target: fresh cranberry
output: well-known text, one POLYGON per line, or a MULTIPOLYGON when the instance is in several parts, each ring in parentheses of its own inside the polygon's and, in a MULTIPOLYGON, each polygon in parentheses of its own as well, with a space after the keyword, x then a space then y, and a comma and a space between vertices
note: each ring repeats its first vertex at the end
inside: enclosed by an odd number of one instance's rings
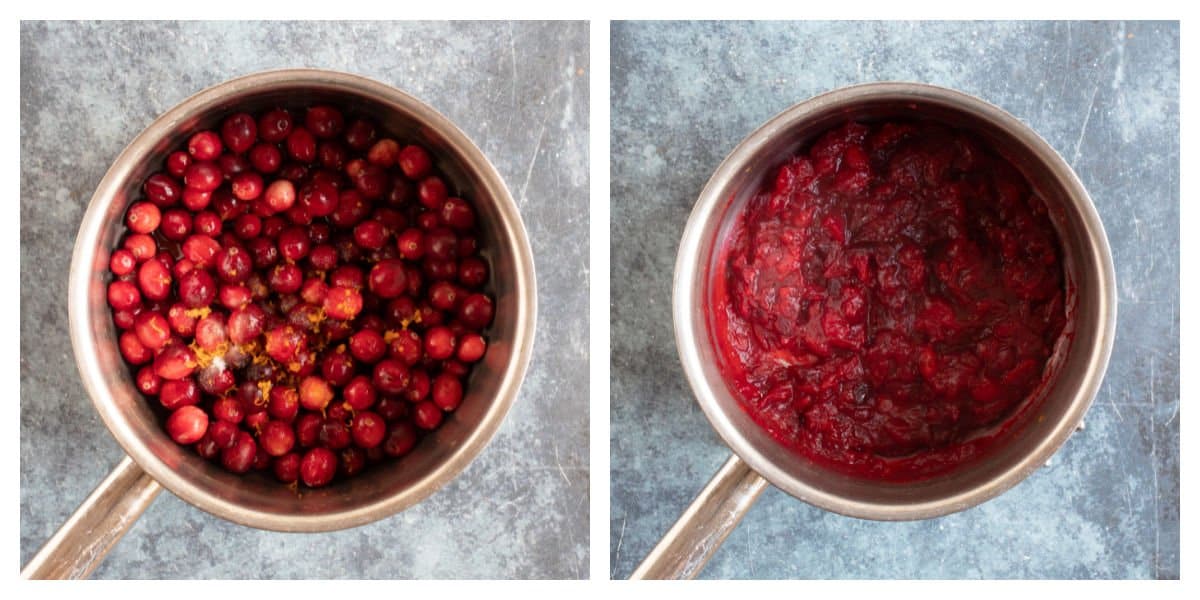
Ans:
POLYGON ((449 197, 442 204, 439 210, 439 218, 442 224, 458 230, 467 230, 473 227, 475 223, 475 214, 474 210, 467 202, 460 198, 454 197, 449 197))
POLYGON ((272 144, 266 143, 257 143, 250 151, 248 157, 253 168, 258 172, 265 175, 273 174, 279 170, 282 165, 282 154, 277 147, 272 144))
POLYGON ((344 127, 344 121, 341 112, 334 107, 319 105, 308 108, 305 115, 305 125, 316 137, 324 139, 335 137, 341 133, 344 127))
POLYGON ((406 384, 408 369, 403 363, 393 359, 384 359, 377 363, 373 369, 372 382, 378 390, 386 394, 400 394, 404 389, 406 384))
POLYGON ((199 404, 200 398, 200 391, 195 381, 189 378, 185 379, 163 381, 160 388, 159 399, 162 406, 169 410, 174 410, 180 407, 199 404))
POLYGON ((240 474, 249 471, 254 463, 257 447, 254 439, 248 432, 242 431, 237 434, 234 444, 220 452, 221 464, 229 471, 240 474))
POLYGON ((201 409, 195 406, 183 406, 172 413, 166 423, 166 429, 171 438, 179 444, 191 444, 199 441, 208 430, 209 422, 208 415, 201 409))
POLYGON ((297 481, 299 477, 301 458, 299 454, 294 452, 290 452, 276 459, 272 465, 273 472, 277 480, 283 483, 291 484, 297 481))
POLYGON ((387 433, 387 425, 385 420, 379 415, 369 411, 361 411, 354 416, 351 427, 351 432, 355 445, 365 449, 375 447, 382 443, 387 433))
POLYGON ((217 189, 223 181, 223 174, 217 165, 213 162, 199 161, 188 166, 184 175, 184 182, 187 187, 195 189, 202 192, 211 192, 217 189))
POLYGON ((160 313, 152 311, 146 311, 138 315, 135 319, 133 330, 138 339, 146 348, 156 352, 164 347, 171 338, 171 329, 166 317, 160 313))
POLYGON ((257 199, 263 192, 264 183, 262 177, 258 173, 250 172, 245 172, 237 175, 232 178, 232 191, 235 197, 244 201, 251 201, 257 199))
POLYGON ((364 119, 357 119, 350 124, 346 129, 344 137, 346 143, 352 150, 359 151, 364 151, 371 147, 377 136, 377 129, 373 123, 364 119))
POLYGON ((293 447, 295 443, 295 433, 291 426, 285 422, 271 420, 264 425, 259 436, 259 443, 270 456, 277 457, 287 454, 293 447))
POLYGON ((155 256, 158 250, 157 244, 152 236, 145 234, 135 234, 127 235, 124 242, 124 248, 130 251, 138 262, 146 260, 155 256))
POLYGON ((147 178, 143 186, 143 190, 148 200, 161 207, 168 207, 180 201, 183 189, 175 179, 164 173, 156 173, 147 178))
POLYGON ((298 203, 310 217, 327 217, 337 210, 339 196, 337 188, 329 182, 319 181, 311 181, 299 189, 298 203))
POLYGON ((160 260, 148 260, 139 267, 137 277, 140 290, 143 296, 151 300, 157 301, 166 300, 170 296, 172 279, 169 269, 160 260))
POLYGON ((488 264, 478 257, 470 256, 462 259, 459 263, 457 270, 459 283, 468 288, 480 288, 485 284, 488 278, 488 264))
POLYGON ((241 154, 246 152, 253 146, 257 139, 257 126, 253 117, 246 113, 237 113, 225 119, 221 128, 221 138, 230 151, 236 154, 241 154))
POLYGON ((292 182, 285 179, 280 179, 271 183, 267 188, 263 196, 265 203, 273 212, 283 212, 288 210, 294 205, 296 198, 296 193, 292 182))
POLYGON ((335 476, 338 462, 336 455, 330 450, 326 448, 313 448, 306 453, 301 460, 300 469, 300 477, 308 487, 321 487, 331 482, 335 476))
POLYGON ((231 283, 239 283, 244 281, 251 275, 253 268, 253 259, 249 252, 238 246, 231 246, 221 250, 215 257, 216 273, 223 281, 231 283))
POLYGON ((421 180, 418 185, 418 199, 422 205, 431 210, 438 210, 446 200, 448 196, 448 189, 441 177, 431 176, 421 180))
POLYGON ((156 204, 149 202, 137 202, 130 206, 126 215, 126 224, 130 230, 138 233, 147 234, 151 233, 158 229, 161 222, 162 214, 159 208, 156 204))
POLYGON ((457 313, 459 320, 467 327, 477 330, 481 330, 489 325, 492 321, 494 308, 490 297, 481 293, 472 293, 461 300, 457 313))
POLYGON ((419 428, 427 430, 436 429, 443 419, 443 411, 432 401, 427 400, 416 404, 413 409, 413 423, 419 428))
POLYGON ((157 396, 161 390, 162 380, 153 371, 152 366, 144 366, 138 370, 135 379, 135 383, 139 391, 145 395, 152 396, 157 396))
POLYGON ((286 144, 286 148, 289 156, 293 159, 302 163, 312 163, 316 157, 316 141, 314 136, 306 129, 302 127, 294 127, 287 137, 286 144))
POLYGON ((418 180, 424 177, 431 171, 432 165, 431 157, 425 149, 416 145, 409 145, 400 150, 398 157, 398 165, 403 172, 405 176, 412 180, 418 180))
POLYGON ((278 362, 286 365, 290 365, 298 360, 299 356, 305 353, 307 349, 307 340, 302 331, 290 325, 283 325, 270 330, 266 334, 265 349, 269 356, 278 362))
POLYGON ((219 135, 213 131, 202 131, 193 135, 188 142, 188 154, 197 161, 215 161, 221 154, 224 148, 219 135))
POLYGON ((449 328, 442 326, 432 328, 426 332, 424 349, 427 356, 434 360, 444 360, 453 356, 456 346, 456 339, 454 334, 449 328))
POLYGON ((416 431, 412 425, 407 420, 390 424, 387 435, 383 443, 383 447, 384 451, 388 456, 395 457, 403 456, 412 450, 415 446, 418 440, 416 431))
POLYGON ((191 163, 193 159, 189 153, 184 151, 175 151, 168 155, 165 164, 166 169, 169 174, 176 178, 182 178, 187 166, 191 163))
POLYGON ((153 351, 147 348, 133 331, 125 331, 118 337, 118 346, 123 358, 129 363, 133 365, 139 365, 150 361, 153 357, 153 351))
POLYGON ((368 286, 371 292, 381 298, 389 299, 398 297, 405 292, 407 284, 406 272, 402 262, 395 259, 386 259, 380 261, 373 267, 368 275, 368 286))
POLYGON ((465 363, 473 363, 481 360, 486 351, 486 340, 480 335, 476 333, 465 333, 459 338, 458 342, 457 359, 465 363))
POLYGON ((367 158, 368 162, 373 165, 385 168, 395 165, 400 155, 400 146, 395 140, 389 139, 381 139, 368 149, 367 158))
POLYGON ((334 319, 349 320, 354 319, 363 308, 363 300, 360 292, 356 289, 348 287, 336 286, 329 289, 323 305, 326 315, 334 319))
POLYGON ((127 281, 118 280, 110 283, 108 287, 107 295, 108 301, 110 306, 117 310, 132 310, 141 304, 141 294, 136 286, 132 283, 127 281))
POLYGON ((257 125, 258 133, 261 139, 265 142, 273 144, 284 141, 288 136, 291 131, 293 124, 292 117, 286 110, 280 109, 276 109, 265 112, 260 118, 257 125))
POLYGON ((379 221, 373 220, 367 220, 358 224, 354 229, 354 238, 357 245, 362 248, 372 250, 377 250, 383 247, 387 240, 387 231, 379 221))

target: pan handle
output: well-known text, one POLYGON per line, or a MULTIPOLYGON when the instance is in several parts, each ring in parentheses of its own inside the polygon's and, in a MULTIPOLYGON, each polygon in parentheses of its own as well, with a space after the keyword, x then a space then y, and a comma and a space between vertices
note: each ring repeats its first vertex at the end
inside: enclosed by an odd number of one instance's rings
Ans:
POLYGON ((631 575, 630 579, 691 579, 697 576, 725 539, 739 523, 767 485, 767 481, 752 469, 735 454, 731 456, 661 540, 631 575))
POLYGON ((23 579, 83 579, 89 576, 113 547, 153 501, 162 489, 160 484, 139 467, 130 457, 126 456, 79 507, 20 572, 23 579))

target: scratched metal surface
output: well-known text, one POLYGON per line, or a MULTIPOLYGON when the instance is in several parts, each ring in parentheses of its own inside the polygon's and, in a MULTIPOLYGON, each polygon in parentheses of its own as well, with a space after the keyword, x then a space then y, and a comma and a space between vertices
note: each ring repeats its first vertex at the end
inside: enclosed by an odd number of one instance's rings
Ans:
POLYGON ((531 367, 515 405, 490 446, 457 479, 418 506, 370 525, 328 534, 280 534, 245 528, 210 516, 164 492, 93 575, 100 578, 582 578, 588 570, 587 233, 589 56, 587 23, 385 23, 292 22, 270 23, 21 23, 21 528, 20 551, 23 565, 120 459, 121 451, 96 414, 73 368, 65 304, 70 248, 86 204, 100 178, 123 147, 159 114, 199 89, 250 71, 289 66, 314 66, 356 72, 403 88, 455 121, 496 165, 519 205, 533 246, 539 290, 539 321, 531 367))
POLYGON ((626 577, 729 454, 692 400, 673 345, 669 299, 676 245, 695 198, 722 158, 751 130, 789 105, 838 86, 877 80, 920 81, 957 88, 994 102, 1032 126, 1073 165, 1093 197, 1111 240, 1119 287, 1119 317, 1115 349, 1103 388, 1086 418, 1086 429, 1074 435, 1049 465, 1000 498, 954 516, 914 523, 876 523, 825 513, 770 488, 702 573, 706 578, 1177 578, 1179 574, 1179 139, 1179 29, 1177 23, 852 23, 616 23, 612 27, 612 157, 611 560, 613 577, 626 577))

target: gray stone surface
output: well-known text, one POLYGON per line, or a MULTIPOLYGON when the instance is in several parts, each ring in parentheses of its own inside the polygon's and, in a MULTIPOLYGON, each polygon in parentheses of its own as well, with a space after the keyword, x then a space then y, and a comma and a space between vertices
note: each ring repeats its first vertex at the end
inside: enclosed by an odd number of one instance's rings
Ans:
POLYGON ((293 66, 325 67, 359 73, 407 90, 456 121, 495 163, 519 204, 535 251, 540 303, 535 355, 521 394, 495 440, 459 478, 418 506, 374 524, 330 534, 277 534, 238 526, 209 515, 164 492, 95 573, 98 578, 568 578, 588 576, 587 247, 589 61, 587 23, 26 23, 21 24, 21 559, 23 565, 123 455, 91 406, 72 363, 65 302, 70 249, 85 205, 101 176, 126 143, 162 112, 201 88, 256 70, 293 66))
POLYGON ((613 577, 626 577, 729 454, 692 400, 674 349, 669 298, 676 245, 695 198, 722 158, 750 131, 789 105, 838 86, 878 80, 913 80, 954 87, 996 103, 1038 130, 1075 168, 1097 204, 1112 245, 1119 286, 1119 318, 1116 345, 1105 382, 1082 430, 1045 467, 1005 495, 974 509, 940 519, 910 523, 873 523, 825 513, 772 488, 766 492, 702 574, 715 578, 1179 578, 1179 90, 1179 29, 1177 23, 614 23, 612 27, 612 184, 611 559, 613 577))

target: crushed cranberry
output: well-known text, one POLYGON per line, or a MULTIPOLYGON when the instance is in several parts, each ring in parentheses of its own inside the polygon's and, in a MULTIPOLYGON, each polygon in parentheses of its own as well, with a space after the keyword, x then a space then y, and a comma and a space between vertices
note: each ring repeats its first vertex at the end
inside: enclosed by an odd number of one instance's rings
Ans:
MULTIPOLYGON (((965 132, 926 122, 890 122, 873 124, 848 123, 823 134, 807 150, 787 160, 743 208, 721 248, 713 275, 710 322, 720 350, 722 373, 747 413, 780 443, 821 464, 852 475, 878 480, 911 481, 942 474, 984 455, 1023 412, 1049 374, 1047 364, 1068 320, 1059 242, 1043 201, 1013 165, 965 132)), ((469 327, 483 321, 464 315, 461 306, 458 320, 469 327)))
POLYGON ((117 346, 140 392, 151 400, 169 437, 233 473, 267 472, 283 483, 319 487, 354 475, 389 457, 404 456, 464 400, 470 364, 482 359, 487 346, 485 330, 492 320, 492 299, 483 291, 490 272, 478 249, 475 206, 452 190, 426 149, 394 139, 376 123, 326 104, 293 110, 275 109, 258 114, 232 113, 213 128, 192 133, 145 182, 123 218, 127 230, 111 257, 107 298, 120 333, 117 346))

